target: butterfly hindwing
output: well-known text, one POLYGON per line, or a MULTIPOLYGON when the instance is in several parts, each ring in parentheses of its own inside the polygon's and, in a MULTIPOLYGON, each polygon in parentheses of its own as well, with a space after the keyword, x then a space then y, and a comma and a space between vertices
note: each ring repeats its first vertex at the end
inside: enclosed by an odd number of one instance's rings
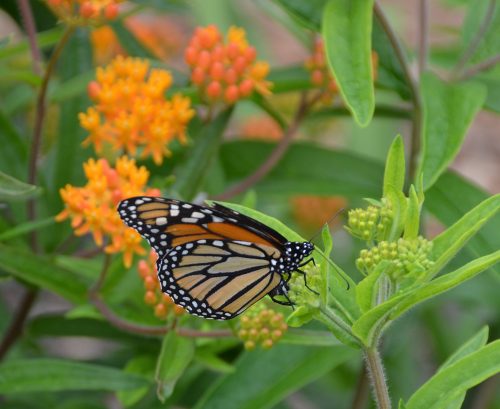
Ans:
POLYGON ((176 304, 183 306, 192 314, 207 318, 223 320, 232 318, 240 313, 256 302, 279 285, 281 281, 281 277, 274 268, 281 255, 275 252, 273 248, 262 245, 247 242, 223 240, 202 240, 186 243, 175 247, 159 262, 158 275, 162 291, 170 295, 176 304))

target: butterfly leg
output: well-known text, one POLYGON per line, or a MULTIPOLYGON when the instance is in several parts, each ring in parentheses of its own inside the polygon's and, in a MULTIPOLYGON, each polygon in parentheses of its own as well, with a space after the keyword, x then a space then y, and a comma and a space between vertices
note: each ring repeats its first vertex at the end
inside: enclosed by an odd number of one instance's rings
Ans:
POLYGON ((304 283, 307 289, 314 293, 314 294, 319 295, 319 293, 310 287, 309 286, 307 283, 307 278, 306 280, 307 275, 305 271, 298 269, 295 271, 302 275, 304 279, 304 283))
POLYGON ((287 293, 288 287, 285 282, 283 285, 279 286, 272 290, 269 294, 270 298, 275 302, 281 305, 290 306, 294 309, 294 304, 290 299, 287 293), (287 301, 283 301, 275 298, 278 294, 284 297, 287 301))

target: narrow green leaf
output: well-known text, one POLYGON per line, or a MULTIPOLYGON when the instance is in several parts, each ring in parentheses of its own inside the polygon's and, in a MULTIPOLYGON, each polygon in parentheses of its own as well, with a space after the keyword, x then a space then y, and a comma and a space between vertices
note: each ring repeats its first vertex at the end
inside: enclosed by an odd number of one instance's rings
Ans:
POLYGON ((210 166, 218 150, 225 129, 231 116, 232 108, 224 111, 208 125, 202 126, 197 137, 196 143, 189 155, 189 159, 177 173, 177 180, 173 187, 174 190, 179 192, 183 198, 187 200, 192 199, 199 190, 210 166))
POLYGON ((447 358, 445 362, 439 367, 438 372, 442 371, 455 363, 461 359, 467 356, 485 346, 487 342, 489 333, 489 329, 487 326, 483 326, 473 337, 468 340, 455 351, 451 356, 447 358))
MULTIPOLYGON (((489 198, 489 194, 485 192, 478 187, 452 172, 446 172, 441 176, 433 187, 426 192, 426 196, 425 207, 442 223, 446 226, 452 226, 472 208, 478 205, 489 198)), ((470 260, 472 254, 475 257, 490 253, 500 248, 500 215, 498 214, 489 219, 489 220, 468 242, 464 249, 470 260)), ((498 273, 500 273, 500 268, 492 268, 498 273)), ((478 220, 484 217, 484 215, 478 218, 478 220)), ((442 250, 437 254, 443 254, 442 250)), ((447 248, 443 245, 443 249, 447 248)))
MULTIPOLYGON (((153 378, 155 366, 155 360, 153 356, 149 355, 140 355, 132 358, 127 364, 124 369, 124 373, 136 375, 152 380, 153 378)), ((123 406, 128 407, 133 405, 146 395, 150 387, 149 384, 138 388, 119 391, 118 390, 117 397, 123 406)))
POLYGON ((416 191, 413 185, 411 185, 410 188, 408 201, 408 205, 405 224, 403 237, 406 239, 412 239, 417 237, 419 233, 420 225, 420 205, 418 196, 416 191))
POLYGON ((497 340, 466 356, 436 374, 414 393, 407 403, 407 409, 438 409, 447 407, 448 404, 456 398, 457 394, 462 393, 490 377, 500 372, 500 341, 497 340))
POLYGON ((375 298, 378 291, 378 286, 377 284, 378 280, 387 268, 390 263, 386 260, 384 260, 378 264, 375 270, 357 284, 356 289, 356 299, 362 313, 364 313, 371 309, 375 303, 375 298))
POLYGON ((236 370, 233 374, 225 376, 214 384, 201 398, 195 405, 195 409, 229 408, 248 409, 258 408, 262 409, 271 408, 289 394, 328 372, 336 366, 350 359, 356 355, 356 351, 344 346, 333 346, 312 348, 308 346, 297 346, 280 344, 267 351, 259 350, 244 353, 235 364, 236 370))
POLYGON ((305 28, 314 31, 319 31, 320 29, 322 13, 324 7, 328 0, 310 0, 306 1, 300 0, 274 0, 275 3, 279 5, 292 16, 292 18, 305 28))
POLYGON ((388 198, 391 204, 393 216, 393 219, 390 231, 387 240, 394 241, 398 239, 401 235, 403 231, 405 225, 408 203, 406 198, 401 190, 396 190, 391 184, 386 186, 387 191, 384 197, 388 198))
POLYGON ((429 273, 429 279, 443 268, 446 263, 457 254, 460 249, 464 247, 468 240, 477 233, 482 226, 489 220, 497 214, 500 209, 500 193, 483 201, 464 215, 450 227, 433 239, 432 259, 436 261, 434 267, 429 273))
MULTIPOLYGON (((331 267, 329 263, 325 262, 321 262, 320 268, 322 280, 322 287, 320 290, 321 303, 324 305, 328 305, 328 298, 330 286, 330 271, 331 267)), ((329 258, 333 248, 333 242, 332 238, 328 224, 325 224, 322 229, 321 235, 322 237, 324 254, 329 258)))
MULTIPOLYGON (((368 158, 348 152, 331 150, 310 142, 298 142, 291 145, 284 156, 276 166, 255 188, 259 196, 264 194, 273 195, 315 194, 322 195, 341 195, 353 199, 361 199, 365 197, 381 197, 381 189, 383 178, 383 168, 380 163, 368 158)), ((255 158, 265 158, 269 156, 274 148, 274 144, 258 141, 236 141, 224 143, 221 148, 221 162, 227 176, 234 181, 245 177, 253 172, 258 165, 255 158)))
POLYGON ((0 170, 5 172, 8 174, 17 178, 24 178, 27 166, 27 160, 28 154, 26 145, 22 137, 14 126, 13 122, 11 120, 4 112, 0 110, 0 136, 3 142, 0 151, 0 170))
POLYGON ((161 352, 158 358, 155 377, 157 384, 157 394, 159 399, 163 402, 173 393, 176 382, 182 375, 194 356, 195 349, 194 344, 192 339, 178 336, 174 331, 169 331, 163 340, 161 352))
POLYGON ((402 302, 398 303, 391 314, 391 319, 395 319, 412 307, 421 302, 449 290, 466 281, 474 277, 478 274, 500 261, 500 250, 491 254, 481 257, 470 262, 455 271, 439 277, 423 285, 417 289, 408 293, 402 302))
POLYGON ((44 219, 23 223, 1 233, 0 234, 0 241, 3 241, 17 237, 39 229, 44 228, 53 224, 56 222, 54 217, 50 217, 44 219))
MULTIPOLYGON (((45 49, 54 46, 60 38, 62 34, 62 30, 61 26, 57 26, 53 28, 40 33, 37 33, 36 38, 37 44, 40 48, 45 49)), ((0 48, 0 60, 13 56, 29 52, 30 48, 29 41, 28 39, 20 39, 16 38, 16 42, 6 47, 0 48)))
POLYGON ((388 152, 385 166, 383 195, 386 196, 388 192, 389 186, 391 186, 397 191, 403 191, 404 185, 406 168, 405 165, 405 156, 403 140, 399 134, 394 140, 390 147, 388 152))
POLYGON ((312 320, 316 316, 316 312, 305 306, 301 305, 294 309, 290 315, 287 318, 286 322, 290 327, 299 328, 303 326, 312 320))
POLYGON ((69 271, 58 266, 53 262, 46 258, 21 249, 0 245, 0 265, 2 269, 15 277, 34 285, 56 293, 70 301, 77 303, 83 303, 86 299, 87 287, 80 279, 69 271))
POLYGON ((118 38, 120 45, 126 50, 129 55, 136 57, 144 58, 153 60, 157 59, 151 51, 135 37, 135 35, 129 31, 122 20, 114 20, 110 25, 114 32, 118 38))
POLYGON ((371 120, 375 105, 373 83, 373 73, 371 59, 371 42, 372 20, 373 0, 367 0, 353 2, 349 0, 330 0, 326 5, 323 13, 322 26, 322 33, 325 44, 325 49, 328 65, 337 83, 343 99, 353 114, 355 120, 361 126, 367 126, 371 120))
POLYGON ((17 359, 3 363, 0 367, 0 393, 9 394, 17 393, 48 392, 75 390, 99 390, 114 391, 139 388, 148 385, 148 380, 141 376, 126 373, 114 368, 79 362, 56 359, 17 359))
POLYGON ((232 373, 235 371, 235 367, 224 360, 217 356, 215 352, 209 350, 205 350, 201 348, 197 348, 194 356, 194 360, 204 366, 211 370, 224 374, 232 373))
POLYGON ((40 189, 38 187, 20 181, 0 171, 0 200, 8 201, 11 200, 25 200, 30 198, 40 193, 40 189))
POLYGON ((318 347, 319 346, 339 346, 340 344, 338 340, 331 333, 327 331, 318 331, 302 329, 291 329, 286 331, 284 335, 280 340, 280 344, 284 343, 285 344, 301 345, 318 347))
POLYGON ((422 155, 417 174, 423 173, 424 183, 424 188, 427 189, 435 183, 439 176, 453 160, 460 149, 466 133, 474 118, 481 108, 486 98, 486 89, 482 84, 476 83, 447 84, 433 74, 427 73, 422 77, 421 90, 423 97, 423 114, 422 155))

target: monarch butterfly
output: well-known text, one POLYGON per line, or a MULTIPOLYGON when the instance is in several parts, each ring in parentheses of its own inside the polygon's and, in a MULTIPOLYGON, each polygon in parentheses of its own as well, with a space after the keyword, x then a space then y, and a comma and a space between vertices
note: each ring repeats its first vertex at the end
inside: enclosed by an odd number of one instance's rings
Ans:
POLYGON ((231 319, 240 314, 267 294, 276 302, 286 305, 292 305, 287 295, 289 287, 287 283, 292 272, 308 262, 301 261, 312 253, 314 246, 311 242, 291 242, 271 228, 251 218, 218 204, 206 207, 167 198, 142 196, 125 199, 119 204, 118 211, 122 220, 145 238, 157 253, 157 272, 162 291, 168 294, 175 303, 185 308, 189 313, 206 318, 221 320, 231 319), (288 301, 274 299, 278 294, 284 296, 288 301))

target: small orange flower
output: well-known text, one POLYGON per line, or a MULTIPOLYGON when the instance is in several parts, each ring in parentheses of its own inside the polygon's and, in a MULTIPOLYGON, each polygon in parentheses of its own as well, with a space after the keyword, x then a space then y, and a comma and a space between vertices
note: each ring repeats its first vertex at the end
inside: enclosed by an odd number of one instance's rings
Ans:
MULTIPOLYGON (((323 90, 323 101, 326 103, 330 103, 338 93, 338 87, 334 79, 330 73, 327 64, 324 49, 324 44, 321 38, 317 37, 314 44, 313 54, 306 60, 305 65, 306 69, 310 72, 311 83, 317 88, 323 90)), ((378 55, 372 50, 372 64, 374 79, 376 78, 376 74, 378 62, 378 55)))
POLYGON ((222 102, 230 105, 251 95, 254 90, 263 95, 269 95, 271 83, 265 80, 270 70, 267 62, 255 61, 256 55, 256 50, 247 43, 245 31, 241 28, 231 27, 228 32, 226 42, 224 42, 221 34, 215 25, 197 28, 185 52, 185 60, 191 69, 191 81, 198 86, 203 97, 210 104, 222 102))
POLYGON ((145 292, 144 301, 153 307, 155 316, 161 319, 167 319, 172 313, 176 316, 182 315, 184 313, 184 309, 174 304, 173 300, 166 294, 161 291, 157 275, 156 263, 157 255, 152 249, 149 255, 146 259, 140 259, 138 266, 139 275, 144 282, 145 292))
POLYGON ((164 157, 171 155, 167 145, 176 138, 182 143, 186 143, 186 126, 194 114, 189 98, 176 94, 170 101, 165 97, 165 93, 172 83, 172 76, 168 71, 157 69, 149 69, 149 61, 137 58, 126 58, 119 56, 106 68, 97 68, 96 80, 90 83, 88 89, 89 95, 95 103, 94 107, 89 107, 86 113, 79 113, 80 125, 90 133, 83 145, 93 144, 97 154, 103 154, 103 144, 110 144, 115 151, 123 150, 134 156, 139 148, 143 157, 151 156, 156 164, 161 164, 164 157))
POLYGON ((116 18, 119 12, 119 3, 123 2, 123 0, 46 0, 49 7, 59 18, 69 23, 79 25, 86 25, 90 22, 93 23, 97 23, 108 20, 112 20, 116 18))
POLYGON ((55 217, 58 222, 70 218, 72 227, 77 237, 91 232, 95 242, 99 247, 103 245, 105 236, 110 243, 104 248, 107 253, 123 253, 124 266, 131 267, 134 254, 144 255, 146 250, 141 246, 142 240, 138 233, 123 224, 116 210, 117 204, 123 199, 131 196, 144 195, 159 196, 159 191, 155 189, 146 189, 145 186, 149 177, 149 172, 143 167, 137 167, 134 160, 123 156, 117 160, 115 168, 111 167, 105 159, 94 160, 90 158, 84 165, 84 170, 88 183, 83 187, 76 187, 68 185, 59 191, 65 204, 65 209, 55 217))

